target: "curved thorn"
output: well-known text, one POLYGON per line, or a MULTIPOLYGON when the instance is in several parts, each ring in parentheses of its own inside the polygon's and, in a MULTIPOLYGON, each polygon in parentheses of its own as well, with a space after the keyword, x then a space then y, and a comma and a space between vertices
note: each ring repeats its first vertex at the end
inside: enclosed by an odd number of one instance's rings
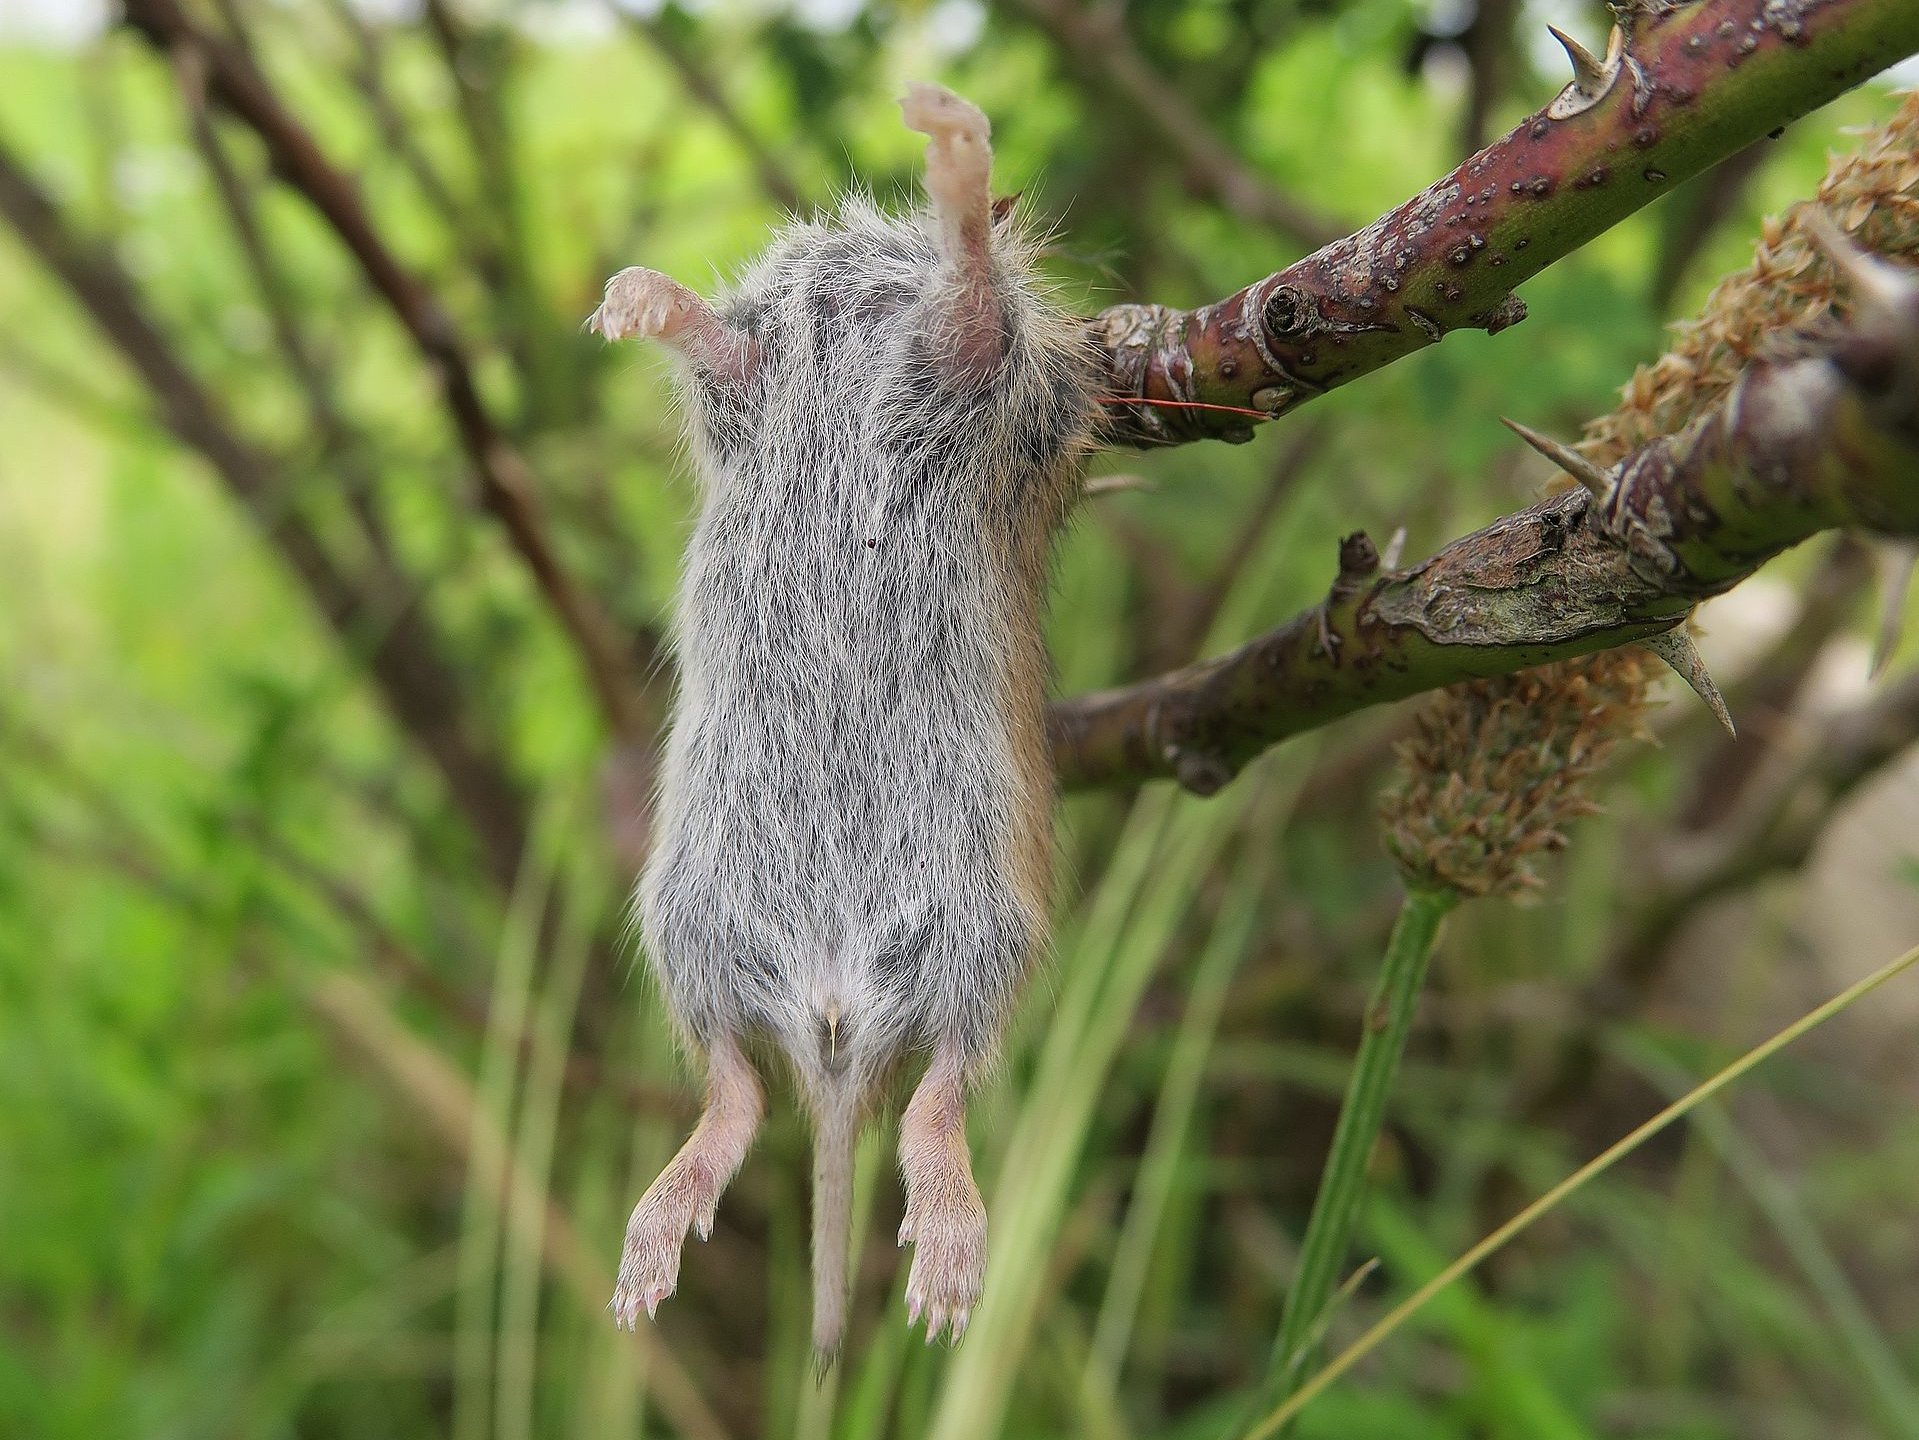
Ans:
POLYGON ((1907 598, 1915 568, 1919 563, 1919 540, 1884 545, 1879 551, 1881 592, 1879 622, 1870 663, 1870 678, 1878 679, 1902 640, 1907 598))
POLYGON ((1672 629, 1638 642, 1671 668, 1698 694, 1730 736, 1737 739, 1737 732, 1723 697, 1710 676, 1687 628, 1687 620, 1672 629))
MULTIPOLYGON (((1596 98, 1606 87, 1608 71, 1606 66, 1579 42, 1557 27, 1549 24, 1547 29, 1565 50, 1571 62, 1574 76, 1573 83, 1582 95, 1596 98)), ((1618 43, 1609 40, 1609 57, 1618 43)), ((1615 36, 1619 33, 1615 26, 1615 36)))
POLYGON ((1571 447, 1509 418, 1502 417, 1502 422, 1530 446, 1565 471, 1596 497, 1603 500, 1611 494, 1612 477, 1609 471, 1571 447))

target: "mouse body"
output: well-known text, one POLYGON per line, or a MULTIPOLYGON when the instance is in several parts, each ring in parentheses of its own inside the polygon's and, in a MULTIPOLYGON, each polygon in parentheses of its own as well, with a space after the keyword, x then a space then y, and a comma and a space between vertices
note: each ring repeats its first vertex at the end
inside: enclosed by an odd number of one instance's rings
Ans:
POLYGON ((901 1120, 902 1242, 915 1245, 907 1305, 934 1336, 962 1334, 981 1287, 986 1223, 965 1140, 965 1096, 991 1057, 1018 988, 1046 940, 1054 789, 1043 724, 1048 665, 1041 625, 1053 541, 1076 499, 1092 426, 1094 371, 1082 326, 1048 302, 1017 224, 991 205, 988 125, 977 108, 941 89, 915 85, 901 104, 909 126, 928 135, 927 208, 896 216, 855 195, 826 219, 789 225, 714 305, 651 270, 622 270, 589 323, 610 339, 651 335, 679 352, 701 507, 682 575, 673 639, 680 679, 664 752, 652 848, 636 896, 641 940, 678 1027, 707 1070, 707 1102, 692 1136, 633 1211, 612 1311, 629 1328, 674 1289, 685 1233, 709 1233, 720 1192, 744 1158, 765 1105, 748 1046, 762 1039, 787 1060, 814 1130, 814 1347, 830 1358, 844 1329, 852 1148, 893 1073, 918 1058, 926 1067, 901 1120))

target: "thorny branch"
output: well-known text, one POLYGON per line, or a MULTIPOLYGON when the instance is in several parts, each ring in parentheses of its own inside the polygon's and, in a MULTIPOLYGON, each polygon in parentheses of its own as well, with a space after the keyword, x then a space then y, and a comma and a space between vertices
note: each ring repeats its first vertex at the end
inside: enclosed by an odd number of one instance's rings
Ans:
POLYGON ((1772 556, 1822 530, 1852 526, 1892 534, 1919 534, 1919 284, 1888 265, 1857 263, 1858 313, 1802 358, 1754 363, 1715 406, 1674 436, 1653 440, 1605 471, 1568 453, 1565 458, 1591 485, 1549 498, 1450 545, 1417 567, 1383 574, 1370 540, 1354 534, 1341 545, 1338 575, 1323 605, 1228 655, 1136 685, 1067 702, 1055 708, 1051 733, 1063 783, 1074 786, 1169 775, 1201 794, 1219 789, 1251 757, 1282 738, 1358 709, 1466 678, 1502 674, 1659 635, 1673 628, 1699 601, 1730 588, 1772 556))
POLYGON ((125 0, 126 21, 162 52, 188 51, 203 65, 209 97, 254 130, 264 144, 277 174, 305 198, 328 224, 434 368, 448 412, 479 481, 482 501, 503 525, 542 593, 572 638, 608 724, 617 736, 630 740, 645 734, 646 714, 640 666, 612 616, 565 569, 550 536, 530 468, 501 429, 482 398, 468 352, 449 314, 388 247, 361 203, 352 179, 328 158, 243 51, 198 26, 175 0, 125 0))
MULTIPOLYGON (((1187 312, 1143 303, 1111 306, 1091 326, 1107 362, 1106 394, 1282 413, 1467 327, 1496 333, 1525 318, 1515 287, 1693 175, 1919 49, 1919 4, 1896 0, 1628 0, 1620 45, 1539 112, 1422 193, 1361 230, 1221 300, 1187 312)), ((1244 416, 1151 404, 1113 411, 1112 444, 1159 445, 1208 438, 1244 441, 1253 433, 1244 416)))

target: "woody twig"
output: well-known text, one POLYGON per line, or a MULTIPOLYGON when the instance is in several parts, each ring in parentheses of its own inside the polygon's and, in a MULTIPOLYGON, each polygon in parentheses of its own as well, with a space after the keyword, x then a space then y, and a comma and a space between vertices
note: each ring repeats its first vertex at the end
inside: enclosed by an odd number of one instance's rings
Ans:
POLYGON ((1359 534, 1342 543, 1337 577, 1322 605, 1227 655, 1128 687, 1073 700, 1055 708, 1052 733, 1063 783, 1078 786, 1168 775, 1201 794, 1217 790, 1263 748, 1351 711, 1469 678, 1499 675, 1636 641, 1651 643, 1712 701, 1717 699, 1678 627, 1699 601, 1730 588, 1782 550, 1829 528, 1858 528, 1889 535, 1919 535, 1919 282, 1905 270, 1867 257, 1833 233, 1827 242, 1852 291, 1853 316, 1792 356, 1752 364, 1714 405, 1678 433, 1645 443, 1610 465, 1533 436, 1581 484, 1467 536, 1410 569, 1382 572, 1372 543, 1359 534))

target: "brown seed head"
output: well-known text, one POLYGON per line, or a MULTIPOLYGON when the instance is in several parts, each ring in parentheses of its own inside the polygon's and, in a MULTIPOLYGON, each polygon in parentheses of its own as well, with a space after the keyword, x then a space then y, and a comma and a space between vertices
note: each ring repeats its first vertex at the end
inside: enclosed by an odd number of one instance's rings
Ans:
POLYGON ((1447 689, 1420 715, 1415 735, 1400 746, 1401 774, 1380 805, 1388 846, 1410 887, 1451 889, 1465 896, 1521 897, 1540 889, 1539 857, 1564 847, 1568 823, 1597 809, 1587 783, 1621 741, 1640 734, 1646 687, 1645 661, 1637 650, 1626 650, 1542 667, 1516 675, 1468 682, 1447 689))

